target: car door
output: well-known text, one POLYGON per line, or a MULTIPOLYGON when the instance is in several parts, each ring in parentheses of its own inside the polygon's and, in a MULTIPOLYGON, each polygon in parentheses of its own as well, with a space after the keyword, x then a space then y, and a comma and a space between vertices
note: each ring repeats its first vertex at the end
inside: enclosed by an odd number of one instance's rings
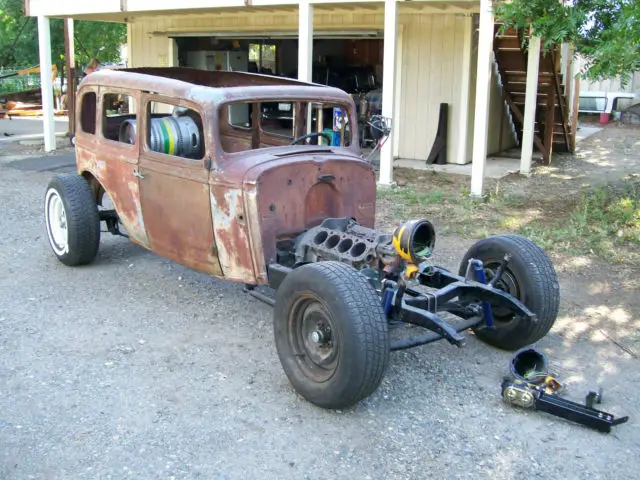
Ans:
POLYGON ((134 90, 100 87, 83 88, 80 98, 79 108, 78 130, 76 134, 76 153, 79 170, 91 172, 104 188, 105 193, 101 199, 102 205, 105 209, 115 208, 118 213, 120 223, 132 241, 147 246, 146 234, 141 222, 140 209, 140 201, 137 178, 133 174, 138 164, 138 142, 135 136, 125 143, 119 134, 122 124, 136 119, 136 110, 139 103, 139 93, 134 90))
POLYGON ((206 142, 202 120, 204 116, 198 106, 185 101, 157 95, 143 95, 144 118, 142 122, 143 138, 137 174, 139 180, 143 220, 151 250, 159 255, 190 268, 214 275, 222 275, 216 254, 212 220, 209 181, 209 171, 205 166, 206 142))

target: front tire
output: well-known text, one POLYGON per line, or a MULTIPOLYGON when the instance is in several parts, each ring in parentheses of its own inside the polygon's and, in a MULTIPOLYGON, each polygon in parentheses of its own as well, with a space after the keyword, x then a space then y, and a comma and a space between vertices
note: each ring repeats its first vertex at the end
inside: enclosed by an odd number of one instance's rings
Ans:
POLYGON ((374 392, 380 384, 388 366, 390 351, 387 321, 378 296, 366 278, 351 266, 340 262, 328 261, 304 265, 290 272, 278 288, 274 313, 274 331, 276 348, 283 368, 295 390, 308 401, 320 407, 332 409, 344 408, 354 405, 374 392))
POLYGON ((559 306, 559 284, 556 273, 551 261, 543 249, 525 237, 518 235, 497 235, 480 240, 470 248, 460 264, 459 275, 465 276, 469 259, 474 258, 483 261, 487 282, 493 278, 506 253, 512 257, 496 287, 511 294, 538 316, 536 323, 517 317, 511 313, 492 305, 495 330, 479 328, 474 330, 479 339, 496 347, 507 350, 516 350, 534 343, 544 337, 552 327, 557 317, 559 306))
POLYGON ((98 210, 93 191, 87 181, 81 176, 74 174, 62 174, 55 176, 50 182, 45 193, 44 211, 47 233, 50 246, 59 261, 68 266, 75 266, 91 263, 95 258, 98 252, 100 236, 100 222, 98 210))

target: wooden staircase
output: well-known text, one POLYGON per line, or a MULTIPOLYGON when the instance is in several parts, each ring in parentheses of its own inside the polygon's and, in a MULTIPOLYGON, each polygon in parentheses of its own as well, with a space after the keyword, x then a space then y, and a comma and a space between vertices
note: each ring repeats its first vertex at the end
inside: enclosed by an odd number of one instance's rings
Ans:
MULTIPOLYGON (((541 152, 545 163, 550 164, 552 152, 574 152, 574 136, 571 132, 571 121, 569 114, 568 90, 564 83, 565 77, 562 73, 560 48, 556 48, 546 54, 540 54, 534 133, 534 147, 541 152)), ((498 71, 501 78, 504 100, 508 106, 515 124, 518 143, 522 144, 525 103, 528 51, 522 48, 522 32, 510 28, 501 34, 499 30, 502 25, 495 24, 494 52, 498 71)))

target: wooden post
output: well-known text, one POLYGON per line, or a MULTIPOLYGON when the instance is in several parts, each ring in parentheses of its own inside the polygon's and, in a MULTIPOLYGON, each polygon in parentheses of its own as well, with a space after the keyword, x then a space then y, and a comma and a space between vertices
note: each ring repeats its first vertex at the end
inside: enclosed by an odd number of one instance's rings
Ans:
MULTIPOLYGON (((316 105, 316 115, 317 119, 316 123, 317 131, 318 133, 322 133, 324 128, 324 120, 323 116, 324 112, 324 104, 321 103, 316 105)), ((318 136, 317 142, 319 145, 322 144, 323 137, 318 136)), ((309 107, 313 110, 311 102, 309 107)))
MULTIPOLYGON (((310 0, 301 0, 299 4, 299 21, 298 44, 298 79, 305 82, 312 82, 313 39, 313 7, 310 3, 310 0)), ((306 115, 307 121, 306 134, 311 133, 311 114, 312 108, 309 107, 306 115)))
POLYGON ((50 28, 49 18, 44 16, 38 16, 38 31, 39 51, 40 67, 41 89, 43 116, 44 144, 45 153, 56 149, 53 96, 52 62, 51 51, 50 28))
POLYGON ((258 72, 261 73, 262 73, 263 63, 263 56, 264 44, 264 40, 263 38, 260 42, 259 59, 258 72))
POLYGON ((463 51, 460 58, 461 66, 461 83, 460 92, 458 100, 458 107, 460 110, 459 121, 457 129, 457 136, 458 150, 455 162, 459 164, 467 164, 467 147, 469 126, 468 123, 469 116, 471 65, 472 39, 473 21, 471 15, 464 17, 464 28, 463 51))
POLYGON ((475 112, 474 121, 471 189, 470 196, 476 198, 482 198, 486 163, 488 136, 488 128, 490 89, 492 73, 492 58, 494 35, 494 18, 491 0, 481 0, 480 7, 476 84, 475 112))
POLYGON ((389 136, 380 151, 379 184, 388 186, 393 184, 393 148, 395 143, 394 138, 396 129, 394 116, 395 110, 396 72, 397 36, 398 28, 398 8, 396 0, 385 0, 384 21, 383 59, 382 116, 391 120, 391 128, 389 136))
POLYGON ((299 6, 298 61, 298 79, 305 82, 310 82, 312 78, 313 19, 313 7, 308 0, 301 0, 299 6))
POLYGON ((523 129, 523 135, 521 149, 520 173, 525 174, 530 174, 533 152, 535 119, 537 107, 539 62, 540 56, 540 38, 532 35, 529 42, 527 65, 527 75, 523 129))
POLYGON ((64 22, 64 38, 65 54, 67 77, 67 91, 66 95, 67 99, 68 125, 67 135, 71 137, 71 136, 75 135, 75 107, 76 93, 75 70, 74 34, 74 20, 68 17, 64 22))
POLYGON ((403 49, 404 42, 403 37, 404 29, 404 25, 398 23, 397 27, 396 46, 396 61, 395 94, 395 101, 394 114, 396 114, 392 125, 395 132, 398 132, 393 137, 393 158, 398 158, 400 154, 401 126, 400 122, 401 118, 400 111, 401 113, 402 87, 402 78, 403 70, 402 66, 403 62, 403 49))
POLYGON ((504 98, 504 88, 507 88, 503 86, 503 92, 502 97, 503 101, 501 107, 500 121, 499 140, 498 151, 502 153, 503 137, 504 126, 505 112, 506 114, 504 107, 506 103, 506 101, 504 98))
POLYGON ((554 85, 550 85, 547 90, 547 108, 545 121, 544 138, 543 143, 546 151, 543 153, 547 164, 550 164, 552 155, 554 131, 555 115, 556 93, 554 85))
POLYGON ((572 151, 575 151, 577 129, 578 125, 579 101, 580 84, 580 80, 577 76, 574 80, 573 95, 572 111, 571 128, 571 141, 572 151))

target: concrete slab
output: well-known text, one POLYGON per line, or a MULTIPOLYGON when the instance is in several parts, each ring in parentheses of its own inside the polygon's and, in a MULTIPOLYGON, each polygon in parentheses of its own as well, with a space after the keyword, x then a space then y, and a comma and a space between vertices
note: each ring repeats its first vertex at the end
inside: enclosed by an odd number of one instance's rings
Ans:
MULTIPOLYGON (((450 164, 440 165, 434 164, 428 165, 423 161, 407 160, 403 159, 399 159, 394 162, 395 167, 411 168, 421 170, 464 175, 471 176, 471 163, 463 165, 455 164, 450 164)), ((486 178, 498 179, 519 171, 519 158, 499 157, 487 157, 485 174, 486 178)))
POLYGON ((576 132, 576 143, 577 143, 601 131, 604 128, 588 125, 579 125, 576 132))
MULTIPOLYGON (((521 150, 516 147, 503 152, 498 155, 488 157, 486 165, 486 178, 499 179, 513 173, 519 173, 520 165, 521 150)), ((456 164, 436 165, 428 165, 423 161, 402 159, 398 159, 394 162, 394 166, 422 170, 456 174, 471 176, 471 163, 460 165, 456 164)), ((603 130, 602 127, 586 124, 580 124, 576 133, 576 143, 577 143, 603 130)), ((534 163, 542 160, 542 153, 534 150, 533 155, 534 163)))
MULTIPOLYGON (((36 135, 43 136, 43 125, 41 117, 14 117, 10 119, 6 118, 0 119, 0 140, 27 135, 36 135)), ((56 117, 54 124, 56 133, 66 133, 68 129, 68 117, 56 117)))
POLYGON ((76 164, 75 153, 72 152, 59 155, 53 155, 27 158, 10 162, 6 164, 9 167, 24 171, 35 171, 42 172, 46 171, 65 172, 76 172, 76 164))

